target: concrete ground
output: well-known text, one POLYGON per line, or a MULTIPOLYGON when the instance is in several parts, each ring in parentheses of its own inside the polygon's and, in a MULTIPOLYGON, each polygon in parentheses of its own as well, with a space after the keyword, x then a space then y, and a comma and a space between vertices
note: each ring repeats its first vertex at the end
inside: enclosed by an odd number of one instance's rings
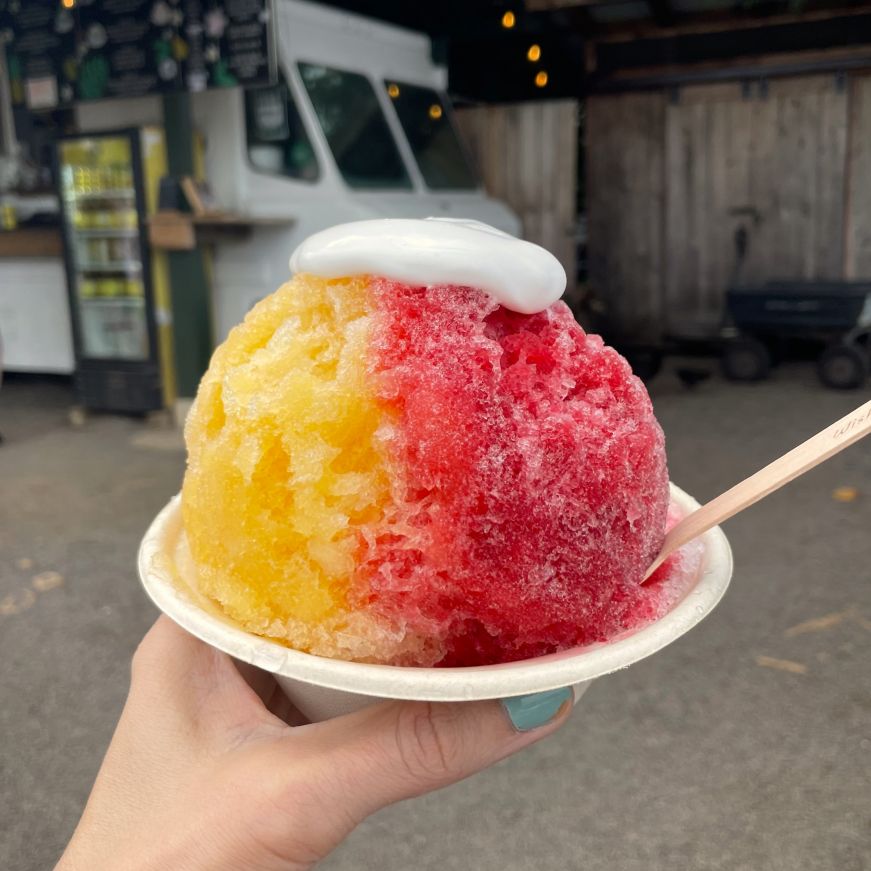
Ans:
MULTIPOLYGON (((363 824, 322 867, 328 871, 583 869, 587 871, 720 871, 861 871, 871 864, 871 442, 856 446, 726 525, 736 556, 736 575, 726 599, 702 625, 665 651, 592 687, 561 734, 488 772, 436 795, 389 809, 363 824), (833 490, 855 487, 854 501, 836 501, 833 490)), ((66 423, 70 394, 64 385, 17 381, 3 384, 0 402, 0 578, 0 868, 10 871, 50 869, 74 827, 125 696, 130 652, 156 615, 134 577, 134 554, 140 536, 153 514, 178 487, 184 457, 171 435, 130 419, 97 416, 76 430, 66 423)), ((714 379, 687 393, 669 372, 652 384, 657 411, 667 434, 673 479, 701 499, 711 497, 870 396, 829 392, 818 387, 809 368, 796 367, 759 386, 736 386, 714 379)))

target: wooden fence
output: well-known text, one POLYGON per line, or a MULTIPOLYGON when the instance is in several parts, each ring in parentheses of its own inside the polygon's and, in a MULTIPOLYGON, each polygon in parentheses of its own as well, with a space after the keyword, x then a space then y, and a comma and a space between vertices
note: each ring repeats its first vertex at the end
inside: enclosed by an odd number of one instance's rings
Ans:
POLYGON ((594 292, 605 301, 624 337, 657 342, 663 334, 710 335, 721 320, 724 291, 735 276, 734 232, 740 224, 749 230, 749 245, 741 279, 750 283, 778 279, 871 278, 871 77, 814 76, 755 83, 749 88, 736 83, 689 87, 673 93, 653 92, 593 97, 587 103, 586 146, 590 283, 594 292))
POLYGON ((576 271, 576 191, 578 142, 577 105, 574 101, 551 101, 465 108, 456 112, 460 129, 480 169, 488 193, 506 202, 522 219, 524 237, 541 245, 554 253, 566 269, 571 292, 576 271))

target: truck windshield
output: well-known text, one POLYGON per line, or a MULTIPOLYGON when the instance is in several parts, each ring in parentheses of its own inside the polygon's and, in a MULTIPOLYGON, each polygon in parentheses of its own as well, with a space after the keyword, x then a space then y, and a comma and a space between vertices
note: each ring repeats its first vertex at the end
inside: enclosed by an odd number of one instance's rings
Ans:
POLYGON ((283 74, 277 85, 245 90, 245 109, 248 158, 253 167, 260 171, 306 181, 315 181, 318 176, 317 159, 283 74))
POLYGON ((478 187, 478 180, 461 143, 451 119, 450 107, 439 93, 433 89, 396 81, 386 81, 385 86, 408 139, 426 185, 434 190, 463 189, 474 189, 478 187))
POLYGON ((368 79, 362 75, 306 63, 299 63, 300 74, 337 165, 346 183, 354 189, 410 189, 411 183, 374 90, 368 79))

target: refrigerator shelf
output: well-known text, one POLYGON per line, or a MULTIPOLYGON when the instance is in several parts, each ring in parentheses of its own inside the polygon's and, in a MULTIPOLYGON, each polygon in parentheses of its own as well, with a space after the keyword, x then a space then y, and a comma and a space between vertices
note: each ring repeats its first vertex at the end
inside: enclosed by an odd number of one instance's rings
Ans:
POLYGON ((72 232, 75 237, 94 238, 100 238, 104 237, 113 238, 117 237, 122 238, 134 238, 139 236, 139 230, 134 228, 117 228, 85 229, 73 228, 72 232))
POLYGON ((142 263, 138 261, 124 261, 124 262, 96 264, 79 264, 76 271, 80 273, 94 273, 107 274, 121 273, 125 274, 139 272, 142 270, 142 263))
POLYGON ((145 303, 144 297, 128 296, 106 297, 87 297, 79 296, 81 303, 89 305, 95 304, 104 306, 108 305, 142 307, 145 303))
POLYGON ((68 189, 64 191, 65 199, 73 203, 81 201, 91 201, 109 199, 134 199, 136 196, 136 191, 132 188, 84 192, 73 191, 68 189))

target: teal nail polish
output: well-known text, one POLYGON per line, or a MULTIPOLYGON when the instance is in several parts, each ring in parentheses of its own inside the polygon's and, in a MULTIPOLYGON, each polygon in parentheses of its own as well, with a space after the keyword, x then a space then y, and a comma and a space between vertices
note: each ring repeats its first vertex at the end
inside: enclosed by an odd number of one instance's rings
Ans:
POLYGON ((530 731, 546 724, 552 720, 564 703, 572 699, 572 690, 569 686, 558 689, 534 694, 503 699, 502 704, 515 729, 520 732, 530 731))

